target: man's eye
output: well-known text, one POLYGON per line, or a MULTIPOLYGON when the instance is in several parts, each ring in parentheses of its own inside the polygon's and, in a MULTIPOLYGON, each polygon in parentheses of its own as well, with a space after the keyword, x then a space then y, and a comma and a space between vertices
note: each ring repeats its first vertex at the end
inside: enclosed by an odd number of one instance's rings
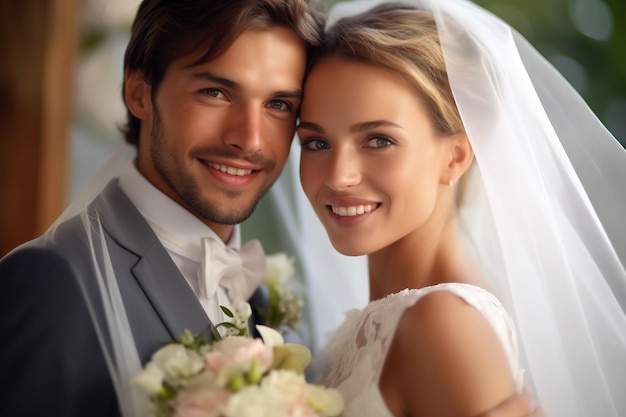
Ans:
POLYGON ((273 100, 269 102, 269 107, 275 110, 277 110, 286 111, 290 109, 290 105, 284 101, 280 100, 273 100))
POLYGON ((224 97, 224 93, 219 89, 215 88, 207 88, 201 91, 208 96, 216 98, 222 98, 224 97))
POLYGON ((375 137, 368 140, 368 147, 375 148, 380 148, 387 147, 391 145, 393 145, 393 141, 387 138, 383 137, 375 137))

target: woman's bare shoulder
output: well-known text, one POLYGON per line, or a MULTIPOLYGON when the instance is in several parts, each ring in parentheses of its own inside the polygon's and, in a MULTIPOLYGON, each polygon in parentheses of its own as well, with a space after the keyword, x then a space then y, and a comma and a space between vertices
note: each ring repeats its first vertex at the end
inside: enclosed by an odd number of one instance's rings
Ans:
MULTIPOLYGON (((416 303, 405 311, 397 328, 381 381, 397 386, 402 392, 407 414, 412 415, 452 416, 475 415, 494 406, 515 392, 514 382, 504 349, 491 324, 477 309, 455 293, 448 291, 434 291, 421 296, 416 303)), ((381 383, 381 391, 385 391, 381 383)))

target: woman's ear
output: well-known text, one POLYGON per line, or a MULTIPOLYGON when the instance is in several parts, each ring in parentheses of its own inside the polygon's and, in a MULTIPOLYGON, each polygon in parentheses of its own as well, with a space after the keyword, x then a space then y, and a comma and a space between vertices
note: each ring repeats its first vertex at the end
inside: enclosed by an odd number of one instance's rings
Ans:
POLYGON ((449 147, 449 157, 446 171, 447 177, 442 179, 443 184, 454 185, 463 175, 471 165, 474 158, 474 153, 466 133, 460 133, 454 135, 447 139, 443 139, 451 141, 447 144, 449 147))
POLYGON ((125 88, 124 92, 126 104, 130 112, 139 119, 146 120, 149 116, 151 109, 150 85, 144 81, 143 72, 138 70, 131 70, 127 69, 125 72, 125 88))

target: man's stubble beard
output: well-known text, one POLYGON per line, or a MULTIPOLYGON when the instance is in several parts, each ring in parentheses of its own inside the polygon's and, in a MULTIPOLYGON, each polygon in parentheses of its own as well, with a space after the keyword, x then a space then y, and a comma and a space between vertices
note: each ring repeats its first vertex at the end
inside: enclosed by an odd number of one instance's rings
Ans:
MULTIPOLYGON (((165 138, 163 125, 156 102, 153 97, 152 103, 154 114, 151 136, 150 154, 153 165, 158 173, 173 191, 196 215, 212 223, 231 225, 239 224, 251 216, 260 200, 267 192, 273 183, 260 189, 257 195, 246 208, 234 208, 226 213, 222 212, 203 197, 199 187, 194 178, 184 173, 179 173, 172 157, 173 152, 168 152, 169 148, 165 138)), ((226 193, 228 198, 236 198, 240 193, 233 191, 226 193)))

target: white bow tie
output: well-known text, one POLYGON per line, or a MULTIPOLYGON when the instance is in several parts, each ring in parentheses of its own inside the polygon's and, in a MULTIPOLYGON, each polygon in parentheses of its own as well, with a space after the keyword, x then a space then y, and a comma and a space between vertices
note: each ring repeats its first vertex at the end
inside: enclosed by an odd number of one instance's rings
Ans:
POLYGON ((258 240, 252 240, 243 245, 239 251, 230 248, 210 237, 201 239, 202 253, 202 259, 198 274, 198 286, 200 290, 200 298, 211 299, 214 295, 219 284, 225 288, 231 302, 248 300, 261 283, 266 271, 266 261, 263 249, 258 240))

